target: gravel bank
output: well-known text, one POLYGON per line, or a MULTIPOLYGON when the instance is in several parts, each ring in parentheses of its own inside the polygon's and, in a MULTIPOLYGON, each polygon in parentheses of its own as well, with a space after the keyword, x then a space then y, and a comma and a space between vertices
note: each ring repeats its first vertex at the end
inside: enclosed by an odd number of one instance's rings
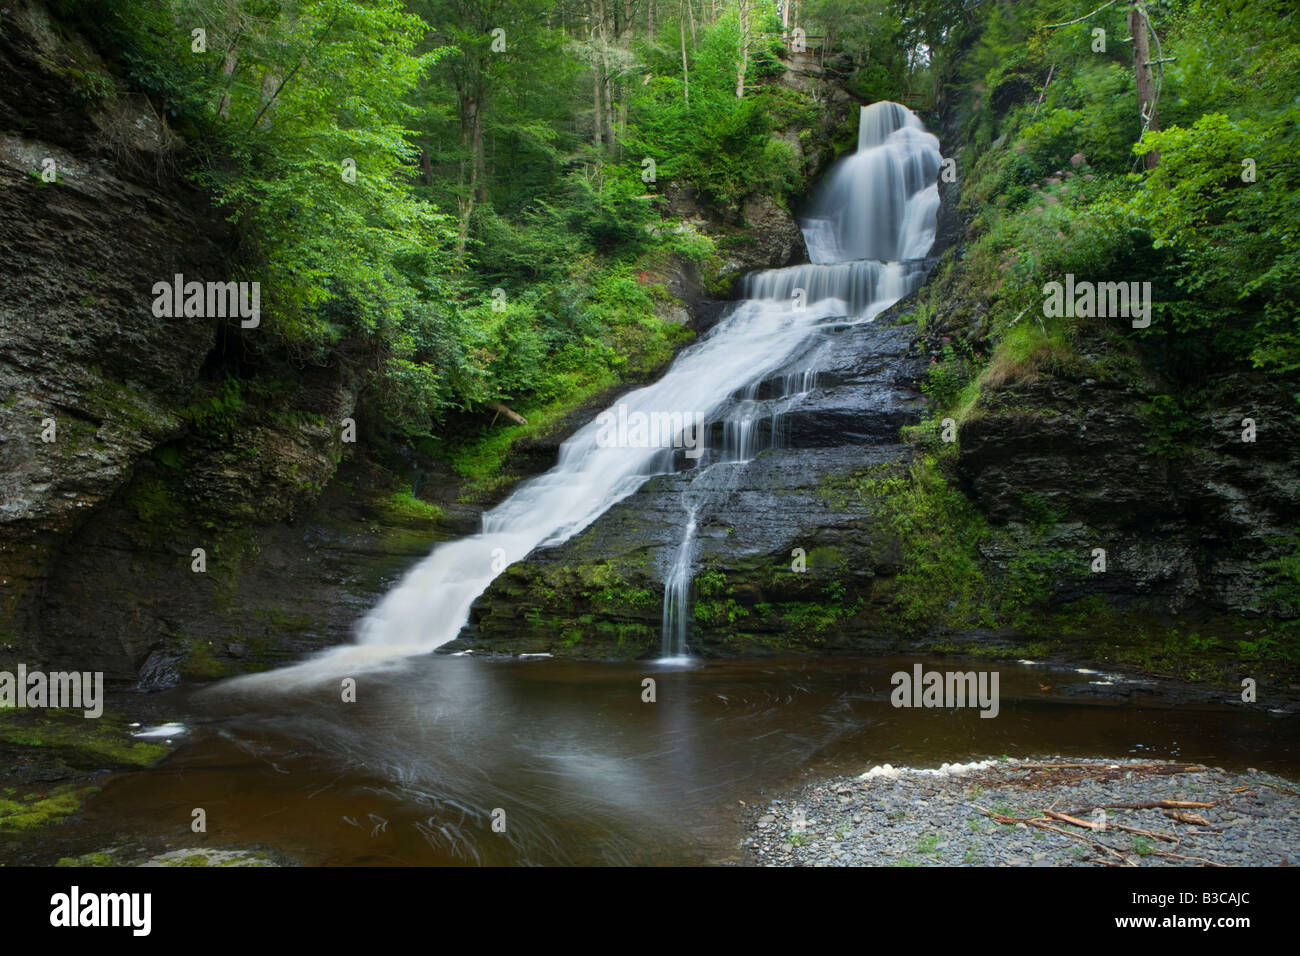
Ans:
POLYGON ((992 760, 925 770, 876 767, 861 775, 814 784, 746 810, 742 848, 749 863, 766 866, 1041 866, 1300 865, 1300 788, 1295 783, 1252 769, 1240 774, 1191 764, 1126 760, 1114 761, 1052 757, 1036 761, 992 760), (1047 811, 1072 817, 1078 824, 1048 815, 1047 811), (1116 806, 1159 803, 1166 805, 1140 808, 1116 806))

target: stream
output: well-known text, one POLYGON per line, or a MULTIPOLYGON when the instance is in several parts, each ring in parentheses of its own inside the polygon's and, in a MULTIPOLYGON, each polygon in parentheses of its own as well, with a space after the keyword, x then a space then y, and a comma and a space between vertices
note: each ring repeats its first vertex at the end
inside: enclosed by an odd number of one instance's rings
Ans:
MULTIPOLYGON (((876 764, 927 766, 1006 755, 1027 759, 1052 755, 1163 758, 1294 775, 1300 770, 1300 742, 1279 731, 1279 717, 1239 708, 1186 705, 1140 690, 1117 695, 1109 677, 1026 664, 1001 664, 1001 713, 990 721, 973 709, 893 708, 890 674, 911 669, 917 658, 708 661, 682 667, 645 662, 520 661, 429 654, 362 678, 355 703, 343 703, 338 692, 251 693, 228 685, 168 693, 157 703, 187 726, 179 751, 154 769, 109 777, 80 819, 61 828, 61 855, 125 844, 157 850, 204 846, 271 849, 291 861, 318 865, 697 864, 739 862, 741 804, 822 776, 862 772, 876 764), (190 833, 191 810, 207 812, 207 834, 190 833), (644 679, 655 679, 655 703, 643 701, 644 679), (493 810, 504 810, 505 833, 492 831, 493 810)), ((951 658, 934 666, 952 670, 951 658)))

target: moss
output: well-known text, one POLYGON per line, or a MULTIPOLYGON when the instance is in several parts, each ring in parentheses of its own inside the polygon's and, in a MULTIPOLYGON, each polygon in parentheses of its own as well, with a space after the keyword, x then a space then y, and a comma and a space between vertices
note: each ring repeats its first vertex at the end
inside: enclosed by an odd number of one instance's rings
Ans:
POLYGON ((220 679, 234 674, 238 672, 232 662, 220 659, 214 654, 211 641, 195 639, 188 642, 185 656, 179 667, 180 674, 187 679, 198 681, 208 681, 220 679))
POLYGON ((99 851, 80 855, 76 857, 62 857, 54 864, 58 867, 109 867, 119 865, 110 852, 99 851))
POLYGON ((56 787, 44 794, 28 794, 19 800, 0 798, 0 831, 26 830, 40 827, 77 812, 86 798, 100 788, 65 784, 56 787))
POLYGON ((926 649, 935 653, 956 655, 962 657, 1007 660, 1026 658, 1043 658, 1062 651, 1062 642, 1033 641, 1021 644, 992 645, 978 642, 947 641, 934 644, 926 649))
POLYGON ((115 381, 108 373, 98 370, 92 370, 96 383, 85 391, 87 404, 94 413, 127 432, 147 434, 155 434, 176 428, 178 421, 169 412, 144 400, 138 391, 128 385, 115 381))
POLYGON ((157 478, 143 478, 133 483, 127 491, 125 500, 128 506, 134 511, 141 522, 150 527, 154 533, 163 533, 175 527, 185 517, 185 510, 181 503, 176 500, 167 484, 157 478))
POLYGON ((32 710, 0 709, 0 742, 19 747, 37 747, 59 751, 69 764, 89 768, 146 766, 155 762, 169 751, 164 744, 135 740, 130 735, 121 715, 105 711, 99 718, 86 718, 82 711, 59 709, 32 710))
POLYGON ((437 520, 443 516, 443 510, 436 505, 427 502, 417 497, 410 491, 398 491, 382 500, 381 506, 389 518, 400 521, 412 519, 419 520, 437 520))
MULTIPOLYGON (((279 633, 302 633, 322 628, 321 622, 310 614, 292 615, 277 607, 272 607, 259 610, 258 615, 264 618, 271 626, 273 630, 279 633)), ((240 641, 257 653, 264 650, 273 650, 274 639, 265 639, 253 637, 240 641)))
POLYGON ((838 569, 845 565, 846 558, 842 549, 828 546, 822 546, 811 549, 807 554, 807 566, 816 569, 838 569))
POLYGON ((190 422, 198 433, 227 440, 232 434, 247 409, 243 383, 232 377, 228 377, 216 386, 196 386, 197 398, 179 411, 181 416, 190 422))

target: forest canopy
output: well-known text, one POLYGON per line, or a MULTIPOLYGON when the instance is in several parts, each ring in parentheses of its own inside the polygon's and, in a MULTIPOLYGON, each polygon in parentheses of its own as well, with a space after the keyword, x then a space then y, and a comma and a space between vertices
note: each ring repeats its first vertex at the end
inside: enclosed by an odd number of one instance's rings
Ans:
POLYGON ((782 132, 814 121, 817 98, 775 82, 800 49, 861 102, 892 98, 949 120, 970 230, 971 300, 990 305, 987 333, 996 342, 1050 280, 1070 271, 1142 273, 1158 288, 1157 319, 1145 335, 1152 362, 1189 383, 1211 362, 1247 363, 1294 385, 1300 359, 1296 322, 1297 260, 1297 19, 1288 4, 1237 0, 1158 0, 1091 5, 1064 0, 793 0, 787 4, 741 0, 64 0, 63 13, 88 26, 138 90, 153 98, 189 147, 191 175, 240 228, 239 268, 263 283, 268 319, 261 343, 318 363, 348 342, 372 350, 384 427, 403 437, 430 435, 449 412, 505 401, 528 412, 568 403, 662 364, 689 331, 658 317, 664 287, 650 278, 668 255, 706 264, 718 253, 712 237, 677 223, 663 201, 668 184, 688 184, 719 220, 733 219, 748 195, 764 194, 795 210, 811 184, 782 132), (1132 47, 1139 31, 1152 46, 1156 107, 1150 121, 1132 47), (1139 6, 1146 20, 1136 32, 1130 18, 1139 6), (1078 176, 1060 190, 1062 170, 1078 176))

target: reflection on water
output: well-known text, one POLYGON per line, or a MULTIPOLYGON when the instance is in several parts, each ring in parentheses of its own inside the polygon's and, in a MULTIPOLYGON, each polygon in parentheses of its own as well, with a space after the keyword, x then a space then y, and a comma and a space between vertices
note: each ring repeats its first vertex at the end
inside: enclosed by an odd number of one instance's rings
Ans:
POLYGON ((267 845, 312 864, 583 864, 720 862, 736 858, 738 801, 757 799, 763 790, 796 782, 802 773, 860 772, 875 763, 924 765, 1001 754, 1023 757, 1051 754, 1172 758, 1293 773, 1300 761, 1294 739, 1278 730, 1289 720, 1237 709, 1158 708, 1069 695, 1092 675, 1053 674, 1053 691, 1041 692, 1042 669, 1001 664, 1001 713, 996 719, 980 719, 977 710, 894 709, 889 702, 891 673, 911 669, 914 659, 713 662, 667 667, 645 662, 492 661, 431 656, 358 678, 356 703, 342 703, 338 682, 277 696, 219 685, 185 700, 192 742, 156 770, 117 777, 88 805, 85 823, 103 841, 109 833, 177 847, 267 845), (207 836, 189 833, 191 809, 207 810, 207 836), (655 678, 655 703, 643 702, 643 679, 655 678), (493 812, 504 811, 505 833, 492 831, 493 812))

